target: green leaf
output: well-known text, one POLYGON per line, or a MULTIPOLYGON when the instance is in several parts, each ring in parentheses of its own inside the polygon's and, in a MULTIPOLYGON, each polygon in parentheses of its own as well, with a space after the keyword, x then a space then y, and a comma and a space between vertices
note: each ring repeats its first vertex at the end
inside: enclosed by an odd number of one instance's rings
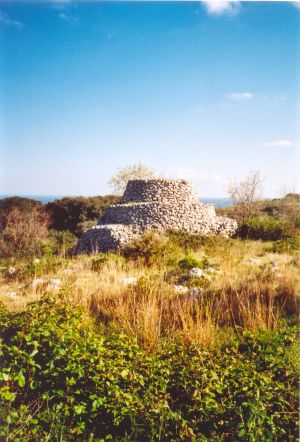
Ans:
POLYGON ((125 379, 125 377, 126 379, 129 373, 129 370, 126 368, 122 370, 121 373, 121 377, 125 379))

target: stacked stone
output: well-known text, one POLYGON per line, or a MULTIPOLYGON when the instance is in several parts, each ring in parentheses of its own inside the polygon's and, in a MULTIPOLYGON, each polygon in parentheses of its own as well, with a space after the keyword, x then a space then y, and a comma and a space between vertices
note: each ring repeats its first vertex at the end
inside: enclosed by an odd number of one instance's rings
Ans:
POLYGON ((76 253, 93 253, 106 252, 110 250, 115 250, 120 248, 124 245, 136 238, 140 232, 133 226, 117 224, 110 224, 106 225, 96 225, 91 228, 84 233, 82 237, 78 242, 76 249, 76 253))
POLYGON ((99 224, 86 232, 78 243, 77 252, 93 252, 115 250, 120 248, 147 230, 154 229, 162 231, 172 229, 176 230, 180 229, 192 233, 197 233, 205 235, 216 235, 231 236, 235 231, 237 227, 236 221, 228 218, 217 217, 214 206, 202 203, 198 201, 197 195, 192 183, 186 180, 149 179, 145 180, 132 180, 128 183, 120 204, 107 207, 103 215, 99 220, 99 224))

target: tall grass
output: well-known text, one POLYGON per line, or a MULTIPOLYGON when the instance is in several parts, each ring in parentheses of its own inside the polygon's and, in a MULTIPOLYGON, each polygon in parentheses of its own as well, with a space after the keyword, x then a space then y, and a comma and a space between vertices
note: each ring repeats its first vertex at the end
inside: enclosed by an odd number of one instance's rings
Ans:
MULTIPOLYGON (((95 266, 95 257, 81 256, 63 261, 59 267, 51 270, 49 266, 39 270, 38 277, 45 282, 37 286, 31 285, 35 275, 23 275, 21 279, 3 279, 0 288, 0 298, 12 310, 22 310, 28 302, 38 299, 46 290, 48 281, 54 277, 61 280, 62 296, 66 296, 69 302, 86 306, 90 313, 100 322, 123 331, 130 336, 136 336, 145 347, 158 348, 165 339, 177 339, 188 345, 200 343, 205 346, 211 346, 229 326, 235 328, 240 326, 253 331, 257 329, 272 329, 276 327, 280 318, 286 313, 297 313, 297 290, 299 267, 297 259, 287 254, 275 255, 266 252, 264 243, 235 241, 226 242, 222 248, 213 244, 199 246, 194 253, 195 258, 200 259, 205 255, 219 271, 216 275, 201 288, 199 296, 194 296, 189 293, 177 294, 166 278, 170 269, 165 260, 145 266, 141 261, 124 260, 116 254, 107 255, 99 267, 95 266), (262 261, 262 265, 254 265, 248 262, 257 257, 262 261), (137 284, 126 284, 126 278, 136 278, 137 284), (15 298, 6 295, 11 292, 16 292, 15 298), (276 272, 268 263, 276 264, 276 272)), ((181 250, 182 258, 186 251, 181 250)))

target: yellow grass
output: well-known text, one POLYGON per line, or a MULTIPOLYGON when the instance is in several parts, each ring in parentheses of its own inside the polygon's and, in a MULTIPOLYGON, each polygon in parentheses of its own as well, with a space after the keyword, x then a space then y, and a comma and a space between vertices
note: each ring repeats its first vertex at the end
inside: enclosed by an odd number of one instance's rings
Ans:
POLYGON ((173 287, 165 281, 166 268, 148 267, 130 261, 125 264, 113 258, 104 263, 98 271, 92 270, 92 257, 82 256, 70 259, 55 272, 47 273, 37 276, 45 281, 33 288, 32 284, 33 278, 21 282, 13 279, 9 282, 3 278, 0 282, 0 299, 11 311, 19 311, 25 308, 27 303, 40 298, 45 291, 51 278, 60 279, 69 302, 85 305, 97 319, 113 327, 117 327, 130 335, 136 336, 144 346, 156 348, 166 336, 179 339, 187 344, 198 343, 209 346, 215 341, 222 327, 239 325, 252 330, 259 328, 275 328, 284 310, 296 312, 296 296, 299 286, 299 266, 297 257, 284 254, 274 254, 264 253, 264 244, 257 242, 245 242, 235 241, 231 247, 207 251, 200 249, 195 255, 199 258, 209 251, 209 259, 219 271, 211 280, 198 299, 192 299, 189 294, 181 295, 175 293, 173 287), (124 278, 137 278, 137 284, 124 284, 124 278), (253 265, 248 261, 253 258, 262 259, 262 265, 253 265), (275 272, 267 263, 275 262, 278 267, 275 272), (10 296, 13 291, 17 296, 10 296))

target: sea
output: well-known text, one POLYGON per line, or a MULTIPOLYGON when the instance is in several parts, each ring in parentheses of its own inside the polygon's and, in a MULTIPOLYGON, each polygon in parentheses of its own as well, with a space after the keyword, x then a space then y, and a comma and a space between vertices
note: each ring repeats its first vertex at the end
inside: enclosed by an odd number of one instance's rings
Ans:
MULTIPOLYGON (((33 199, 41 202, 44 204, 46 204, 55 200, 63 198, 63 195, 10 195, 0 194, 0 199, 2 199, 14 196, 18 196, 20 197, 33 199)), ((200 201, 207 204, 211 204, 218 208, 224 208, 232 206, 233 203, 231 199, 227 198, 219 198, 201 197, 200 201)))

